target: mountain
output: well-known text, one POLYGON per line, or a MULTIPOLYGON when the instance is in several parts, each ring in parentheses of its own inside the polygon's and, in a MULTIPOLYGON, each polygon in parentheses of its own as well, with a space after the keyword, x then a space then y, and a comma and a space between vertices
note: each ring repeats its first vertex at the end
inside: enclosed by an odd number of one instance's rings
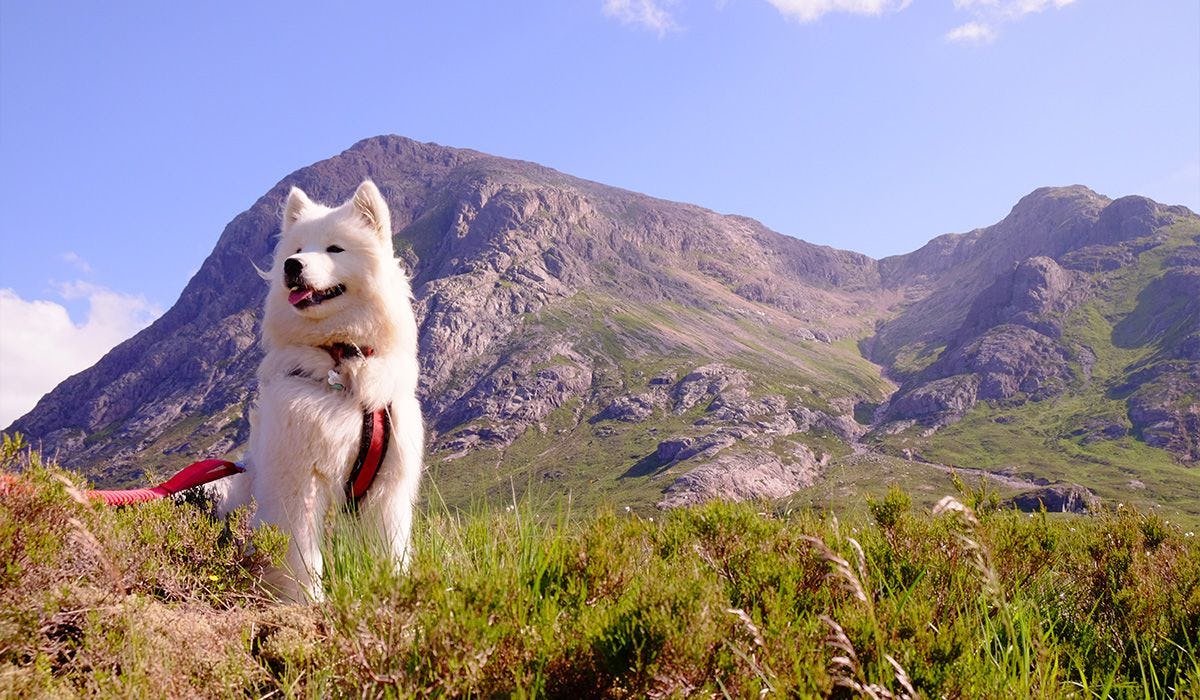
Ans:
POLYGON ((1081 187, 1039 189, 1021 200, 1001 223, 966 234, 939 237, 912 254, 880 261, 883 285, 902 288, 916 299, 879 324, 874 335, 862 344, 868 356, 885 365, 901 386, 876 413, 872 437, 876 449, 935 463, 967 465, 1011 477, 1040 488, 1052 482, 1086 486, 1110 498, 1196 512, 1196 464, 1200 457, 1200 233, 1194 213, 1135 196, 1111 200, 1081 187))
MULTIPOLYGON (((1093 474, 1095 448, 1151 455, 1165 478, 1195 478, 1197 401, 1199 219, 1187 210, 1133 197, 1112 201, 1082 187, 1037 190, 994 227, 936 238, 917 252, 881 260, 780 235, 753 221, 581 180, 538 165, 388 136, 364 140, 341 154, 290 174, 232 222, 171 311, 89 369, 63 382, 8 430, 24 432, 66 464, 107 485, 140 481, 200 457, 236 453, 246 436, 246 406, 253 395, 258 313, 265 289, 253 266, 267 267, 282 198, 293 184, 327 203, 344 200, 364 177, 373 178, 392 206, 397 250, 413 274, 420 332, 423 401, 429 426, 429 492, 451 503, 510 498, 517 492, 569 493, 577 500, 672 506, 720 497, 773 498, 820 491, 845 475, 881 474, 920 480, 943 474, 941 462, 1003 470, 1007 466, 958 451, 981 415, 1006 411, 1012 425, 1053 405, 1065 415, 1061 440, 1078 447, 1059 462, 1060 444, 1020 442, 1022 454, 1051 455, 1056 482, 1093 474)), ((1153 479, 1142 495, 1158 498, 1153 479)))
MULTIPOLYGON (((1165 207, 1139 196, 1112 201, 1081 187, 1037 190, 1020 202, 1002 223, 964 236, 941 237, 911 255, 882 261, 884 285, 912 284, 919 275, 942 270, 927 295, 881 326, 871 342, 872 355, 906 380, 890 402, 887 417, 933 424, 953 422, 980 400, 1011 404, 1057 396, 1072 386, 1112 380, 1114 376, 1093 377, 1097 354, 1111 344, 1151 352, 1142 362, 1126 364, 1118 382, 1132 398, 1128 413, 1133 429, 1149 443, 1174 450, 1190 462, 1200 459, 1200 415, 1177 402, 1170 416, 1148 406, 1178 387, 1187 385, 1200 347, 1200 299, 1196 263, 1200 251, 1190 226, 1173 227, 1177 220, 1195 218, 1183 207, 1165 207), (1121 323, 1098 342, 1081 334, 1086 309, 1121 323), (1126 317, 1120 304, 1137 295, 1136 315, 1126 317), (1158 382, 1157 388, 1141 391, 1146 384, 1158 382), (921 357, 932 361, 918 369, 921 357)), ((1121 434, 1116 425, 1105 427, 1110 435, 1121 434)))

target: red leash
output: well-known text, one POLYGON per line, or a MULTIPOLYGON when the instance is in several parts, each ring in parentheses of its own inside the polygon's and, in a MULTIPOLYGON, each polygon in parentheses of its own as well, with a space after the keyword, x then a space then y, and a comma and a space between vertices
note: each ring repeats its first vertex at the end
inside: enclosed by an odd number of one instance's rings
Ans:
MULTIPOLYGON (((113 506, 122 506, 154 500, 231 475, 244 472, 245 468, 231 461, 209 459, 193 463, 159 486, 128 490, 92 490, 87 493, 89 497, 113 506)), ((390 406, 363 415, 363 431, 359 450, 344 488, 348 507, 356 508, 371 486, 383 461, 390 439, 391 429, 390 406)), ((329 384, 339 390, 345 390, 336 371, 346 357, 371 357, 376 353, 373 347, 360 347, 354 344, 338 342, 320 348, 326 351, 334 361, 335 367, 329 374, 329 384)))
MULTIPOLYGON (((245 468, 233 462, 216 459, 208 459, 191 464, 165 482, 155 487, 126 490, 93 490, 86 492, 90 498, 102 501, 111 506, 124 506, 158 499, 235 474, 244 472, 245 468)), ((390 441, 391 424, 388 408, 363 414, 363 432, 359 450, 345 487, 347 505, 352 509, 356 508, 371 486, 383 461, 390 441)))
POLYGON ((155 487, 126 490, 93 490, 86 492, 90 498, 102 501, 109 505, 116 506, 129 505, 159 499, 202 484, 245 471, 244 467, 229 461, 214 459, 208 459, 191 464, 165 482, 155 487))

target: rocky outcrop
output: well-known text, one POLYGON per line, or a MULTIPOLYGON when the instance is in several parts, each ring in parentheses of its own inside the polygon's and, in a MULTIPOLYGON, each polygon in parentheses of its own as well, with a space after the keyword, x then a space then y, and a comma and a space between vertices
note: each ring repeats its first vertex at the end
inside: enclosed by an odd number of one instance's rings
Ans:
POLYGON ((1167 450, 1187 461, 1200 461, 1200 398, 1200 361, 1168 361, 1155 366, 1152 378, 1146 379, 1127 398, 1128 416, 1136 435, 1149 445, 1167 450))
POLYGON ((885 421, 913 421, 938 427, 956 421, 979 400, 1004 401, 1020 396, 1024 400, 1041 400, 1061 393, 1075 377, 1072 361, 1082 352, 1061 342, 1065 314, 1087 297, 1087 283, 1081 274, 1065 270, 1050 258, 1038 256, 1023 261, 976 297, 962 326, 952 335, 949 345, 931 365, 904 385, 891 400, 885 414, 885 421))
POLYGON ((641 422, 651 417, 657 407, 661 402, 661 398, 651 393, 646 393, 628 396, 618 396, 595 417, 593 421, 616 420, 633 423, 641 422))
POLYGON ((935 379, 917 384, 897 394, 889 403, 886 414, 887 418, 885 422, 914 421, 927 425, 945 424, 961 418, 978 400, 980 379, 976 376, 963 374, 935 379))
POLYGON ((904 380, 899 390, 876 415, 880 433, 895 433, 917 423, 927 433, 958 420, 981 400, 1000 406, 1014 406, 1096 386, 1110 398, 1126 400, 1128 422, 1084 415, 1064 433, 1086 445, 1102 440, 1120 440, 1129 435, 1170 452, 1185 462, 1200 459, 1196 430, 1200 390, 1195 375, 1200 346, 1200 246, 1172 241, 1172 226, 1196 218, 1184 208, 1163 206, 1139 196, 1110 201, 1081 187, 1036 191, 1018 204, 1004 221, 988 229, 938 239, 918 252, 880 262, 884 284, 908 281, 907 292, 920 296, 864 344, 864 350, 893 367, 893 375, 904 380), (1094 377, 1098 350, 1079 340, 1089 336, 1119 349, 1143 348, 1142 359, 1113 375, 1094 377), (995 261, 1030 251, 1037 254, 1019 261, 1007 271, 995 271, 995 261), (961 279, 968 274, 977 281, 991 277, 992 282, 973 295, 961 295, 972 286, 961 279), (899 357, 930 357, 916 367, 896 361, 899 357), (1093 316, 1072 313, 1090 302, 1093 316), (917 274, 925 269, 943 270, 943 277, 917 274), (1093 327, 1066 332, 1071 324, 1090 323, 1093 327), (1102 337, 1105 322, 1113 322, 1111 337, 1102 337), (953 331, 946 327, 947 320, 961 317, 953 331), (1104 319, 1095 316, 1104 307, 1104 319))
POLYGON ((657 504, 661 508, 671 508, 698 504, 719 498, 734 501, 776 499, 788 496, 812 484, 819 472, 820 465, 806 447, 799 445, 785 459, 770 453, 756 452, 745 454, 723 454, 716 459, 690 470, 673 481, 664 492, 664 498, 657 504))
POLYGON ((941 346, 967 321, 974 299, 1023 260, 1042 257, 1057 261, 1062 267, 1090 272, 1100 269, 1116 269, 1137 260, 1138 255, 1162 243, 1160 229, 1178 217, 1195 217, 1186 208, 1163 206, 1143 197, 1133 196, 1112 200, 1079 185, 1068 187, 1040 188, 1020 200, 1000 223, 964 234, 948 234, 934 239, 915 252, 878 261, 882 285, 906 293, 907 302, 901 313, 877 326, 875 335, 862 345, 869 356, 892 370, 896 377, 907 380, 910 369, 895 363, 903 355, 941 346))
MULTIPOLYGON (((942 346, 962 326, 976 297, 1022 261, 1034 257, 1045 257, 1056 260, 1066 253, 1087 244, 1111 240, 1112 233, 1099 225, 1101 214, 1113 201, 1081 186, 1038 189, 1021 199, 1000 223, 964 234, 948 234, 934 239, 917 251, 879 260, 881 279, 885 287, 907 292, 910 300, 901 313, 879 325, 875 334, 863 347, 871 357, 889 367, 906 349, 942 346)), ((894 372, 903 373, 903 368, 893 367, 894 372)))
POLYGON ((568 401, 585 393, 591 387, 592 375, 591 367, 584 361, 561 363, 539 368, 532 367, 526 358, 511 358, 508 362, 490 372, 459 399, 436 417, 437 424, 447 431, 463 426, 443 448, 453 452, 485 446, 495 447, 508 445, 531 426, 539 423, 553 411, 565 405, 568 401))
POLYGON ((1095 510, 1100 500, 1090 489, 1074 484, 1056 484, 1025 492, 1004 501, 1001 505, 1025 512, 1038 512, 1044 509, 1048 512, 1085 513, 1095 510))
POLYGON ((1123 346, 1157 345, 1159 351, 1148 359, 1130 366, 1127 380, 1110 391, 1112 398, 1125 398, 1133 433, 1149 445, 1167 450, 1190 462, 1200 461, 1200 318, 1200 268, 1188 265, 1187 249, 1184 253, 1168 258, 1169 268, 1144 288, 1133 312, 1114 328, 1114 341, 1123 346))
POLYGON ((713 364, 697 368, 679 380, 670 393, 673 413, 681 414, 693 408, 703 399, 719 400, 721 406, 745 398, 747 378, 745 373, 719 364, 713 364))
POLYGON ((1064 269, 1050 257, 1038 256, 1023 260, 974 299, 965 321, 955 335, 954 342, 961 345, 1002 324, 1023 326, 1053 339, 1060 338, 1065 314, 1087 297, 1089 290, 1086 276, 1064 269))
POLYGON ((744 429, 723 429, 698 437, 686 437, 674 438, 660 442, 656 449, 656 458, 666 465, 691 459, 698 456, 705 457, 713 457, 726 448, 733 446, 738 440, 748 437, 751 433, 744 429))

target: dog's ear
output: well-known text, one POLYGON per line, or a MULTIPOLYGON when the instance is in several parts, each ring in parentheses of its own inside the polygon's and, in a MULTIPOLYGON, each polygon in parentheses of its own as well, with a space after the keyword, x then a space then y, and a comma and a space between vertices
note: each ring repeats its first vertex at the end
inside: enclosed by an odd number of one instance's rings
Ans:
POLYGON ((364 180, 357 189, 352 199, 352 203, 356 213, 384 239, 391 240, 391 229, 389 208, 378 188, 371 180, 364 180))
POLYGON ((285 204, 284 209, 281 228, 285 231, 302 218, 305 211, 313 204, 304 192, 297 187, 293 186, 290 190, 285 204))

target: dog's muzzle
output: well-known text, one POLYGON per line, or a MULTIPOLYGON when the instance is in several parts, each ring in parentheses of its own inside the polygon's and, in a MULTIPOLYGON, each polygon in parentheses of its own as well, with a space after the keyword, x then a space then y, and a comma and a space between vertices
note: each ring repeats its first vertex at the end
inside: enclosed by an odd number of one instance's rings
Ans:
POLYGON ((290 289, 300 288, 305 286, 302 277, 304 266, 303 262, 295 258, 287 258, 284 262, 284 277, 285 285, 290 289))
POLYGON ((344 284, 338 284, 326 289, 316 289, 303 280, 304 263, 296 258, 287 258, 284 262, 284 283, 289 291, 288 302, 297 309, 303 309, 320 304, 325 301, 339 296, 347 290, 344 284))

